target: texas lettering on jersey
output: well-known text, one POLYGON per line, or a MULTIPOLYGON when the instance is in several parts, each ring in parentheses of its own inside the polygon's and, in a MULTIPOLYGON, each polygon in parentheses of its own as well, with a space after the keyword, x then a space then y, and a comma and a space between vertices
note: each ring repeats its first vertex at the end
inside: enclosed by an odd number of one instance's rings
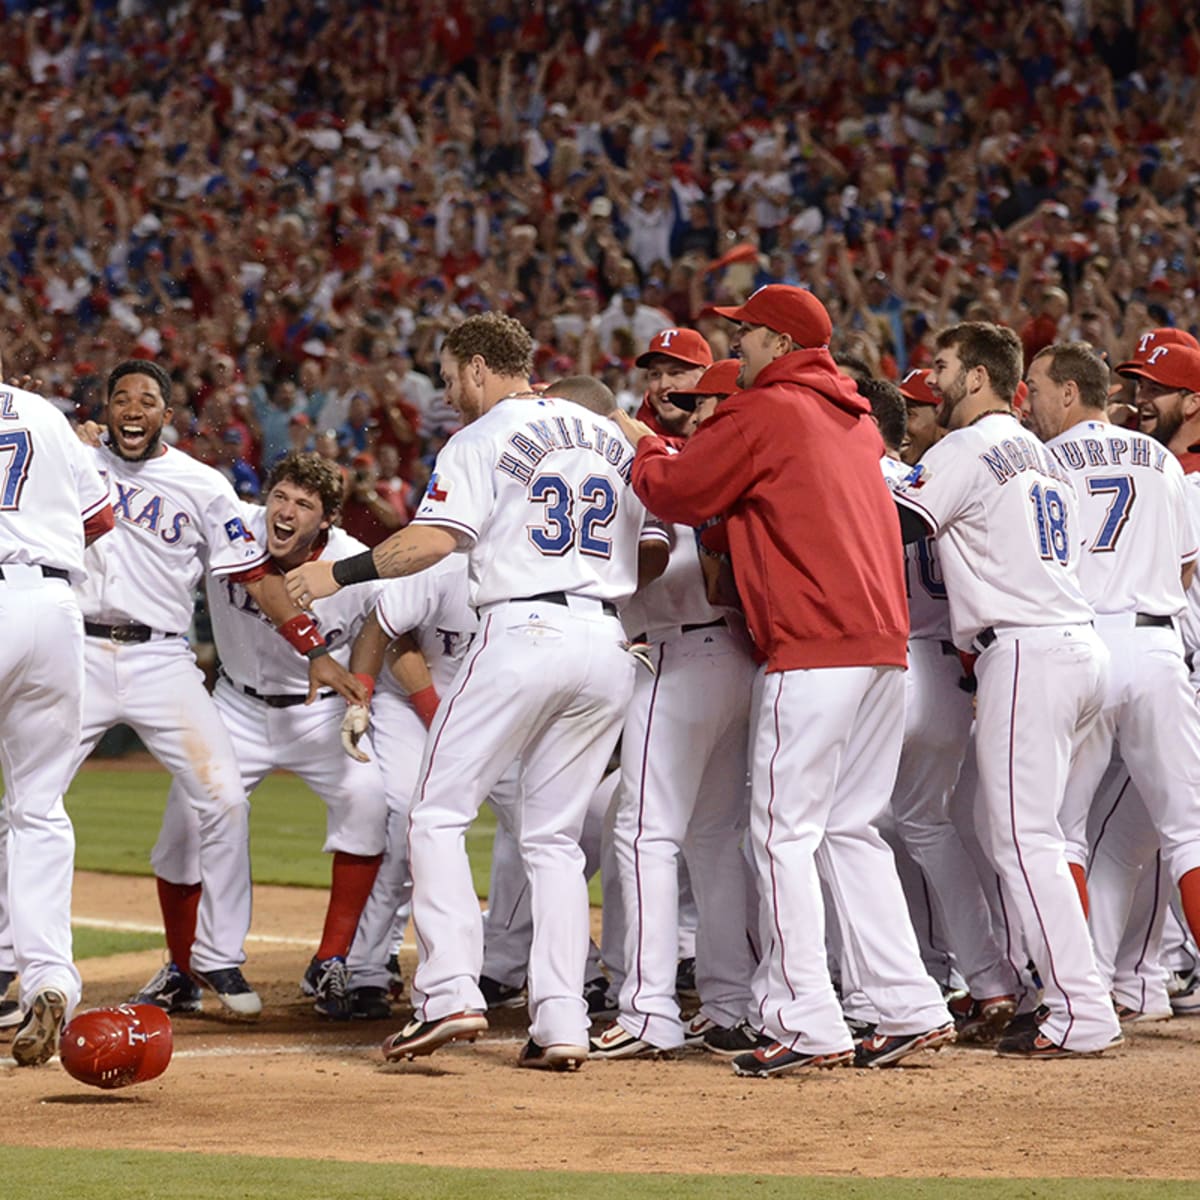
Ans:
POLYGON ((177 544, 192 521, 190 514, 177 509, 163 496, 149 491, 138 485, 110 479, 109 472, 101 467, 100 474, 113 489, 112 505, 115 518, 134 528, 159 537, 166 545, 177 544))

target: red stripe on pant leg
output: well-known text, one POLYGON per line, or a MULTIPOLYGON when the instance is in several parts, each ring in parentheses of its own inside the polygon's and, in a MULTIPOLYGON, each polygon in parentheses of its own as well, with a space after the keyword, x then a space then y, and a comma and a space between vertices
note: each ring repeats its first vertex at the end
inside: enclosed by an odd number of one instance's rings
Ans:
MULTIPOLYGON (((461 696, 469 683, 477 662, 487 647, 493 618, 489 615, 484 624, 479 652, 472 658, 458 688, 447 703, 446 714, 434 742, 425 774, 420 785, 420 793, 412 808, 423 799, 428 778, 432 770, 438 748, 445 729, 449 723, 454 705, 461 696)), ((422 957, 427 958, 429 954, 429 947, 422 937, 414 915, 412 919, 415 938, 422 957)), ((416 882, 411 849, 412 812, 410 809, 408 847, 409 868, 414 886, 416 882)), ((421 1019, 425 1019, 423 1005, 421 1019)))
MULTIPOLYGON (((1015 772, 1016 738, 1015 727, 1018 702, 1020 662, 1020 640, 1014 642, 1014 666, 1010 715, 1009 744, 1009 773, 1010 819, 1014 849, 1025 885, 1036 916, 1048 959, 1047 968, 1064 1000, 1067 1011, 1068 1025, 1063 1037, 1064 1045, 1074 1023, 1074 1015, 1070 997, 1063 988, 1059 979, 1047 936, 1046 925, 1037 902, 1036 895, 1025 865, 1017 832, 1015 793, 1015 772)), ((1040 968, 1043 964, 1035 964, 1040 968)))
MULTIPOLYGON (((650 744, 653 715, 665 654, 665 644, 660 643, 655 675, 647 716, 642 749, 642 763, 639 784, 638 817, 638 828, 633 841, 633 853, 635 878, 637 926, 638 932, 634 974, 637 981, 631 1000, 631 1007, 635 1013, 644 978, 642 968, 644 945, 644 908, 640 861, 640 845, 644 827, 647 767, 650 760, 650 744)), ((644 1039, 649 1025, 650 1016, 645 1015, 637 1037, 644 1039)))

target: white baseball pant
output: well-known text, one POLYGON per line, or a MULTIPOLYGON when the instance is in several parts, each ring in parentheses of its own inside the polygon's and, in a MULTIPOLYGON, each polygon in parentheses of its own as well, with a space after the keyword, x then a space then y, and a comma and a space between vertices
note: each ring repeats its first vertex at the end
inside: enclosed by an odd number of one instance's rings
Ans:
POLYGON ((1103 698, 1108 653, 1090 625, 997 629, 995 640, 981 652, 977 664, 976 754, 981 788, 977 812, 981 842, 1000 876, 1006 903, 1018 917, 1027 948, 1043 981, 1043 1002, 1050 1011, 1040 1030, 1053 1042, 1079 1052, 1104 1050, 1120 1033, 1109 995, 1098 976, 1087 926, 1069 870, 1058 816, 1074 753, 1098 718, 1103 698))
POLYGON ((79 741, 84 680, 82 619, 74 596, 66 580, 44 578, 40 568, 5 563, 0 596, 0 756, 5 789, 3 805, 7 820, 7 899, 14 965, 20 976, 19 1004, 27 1009, 38 992, 50 986, 66 995, 68 1017, 80 1002, 81 979, 72 959, 71 903, 75 838, 62 798, 74 773, 72 762, 79 741))
POLYGON ((722 1026, 731 1026, 750 1015, 753 998, 748 984, 755 967, 745 932, 753 915, 746 910, 745 866, 739 845, 747 822, 746 757, 750 697, 756 670, 741 640, 724 625, 681 633, 653 645, 654 675, 639 671, 622 738, 620 798, 613 829, 626 921, 624 959, 626 974, 621 988, 619 1025, 631 1034, 663 1050, 681 1046, 685 1036, 675 991, 679 946, 680 855, 687 861, 697 908, 696 979, 702 1014, 722 1026))
POLYGON ((899 1035, 935 1029, 951 1020, 939 988, 924 971, 892 858, 875 825, 894 784, 904 725, 904 673, 900 668, 867 666, 767 673, 759 668, 753 703, 751 836, 762 904, 763 956, 754 980, 759 1026, 779 1042, 803 1054, 825 1054, 849 1050, 853 1044, 827 969, 821 879, 826 883, 835 905, 844 953, 854 979, 878 1014, 880 1034, 899 1035))
POLYGON ((418 793, 410 819, 409 847, 413 878, 413 921, 420 955, 412 994, 422 1021, 485 1007, 477 982, 482 966, 482 923, 463 842, 467 828, 503 773, 519 758, 523 764, 518 826, 520 847, 530 884, 534 926, 529 975, 530 1035, 537 1044, 587 1046, 589 1025, 583 994, 589 923, 588 896, 579 841, 588 801, 608 762, 633 685, 634 660, 622 649, 625 636, 618 620, 599 607, 543 605, 538 622, 527 621, 528 605, 491 605, 449 695, 443 697, 427 741, 418 793))

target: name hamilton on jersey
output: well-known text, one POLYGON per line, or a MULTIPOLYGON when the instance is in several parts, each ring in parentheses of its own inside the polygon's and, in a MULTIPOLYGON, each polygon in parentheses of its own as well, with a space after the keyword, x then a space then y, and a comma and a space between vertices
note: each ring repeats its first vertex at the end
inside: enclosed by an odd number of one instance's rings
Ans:
POLYGON ((509 436, 508 443, 514 450, 502 454, 495 469, 524 483, 532 482, 535 467, 553 452, 576 449, 591 450, 615 468, 626 485, 630 484, 634 454, 623 440, 597 423, 577 418, 554 417, 550 419, 530 420, 525 427, 526 432, 518 431, 509 436))

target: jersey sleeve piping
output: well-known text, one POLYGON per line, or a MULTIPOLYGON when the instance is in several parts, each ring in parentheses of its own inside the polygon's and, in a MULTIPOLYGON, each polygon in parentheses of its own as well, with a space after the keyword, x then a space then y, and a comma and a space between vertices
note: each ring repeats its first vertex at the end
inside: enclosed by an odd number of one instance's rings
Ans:
POLYGON ((259 567, 265 568, 269 560, 269 555, 264 548, 263 553, 257 558, 249 562, 241 562, 218 568, 216 567, 210 568, 210 574, 221 579, 231 575, 239 576, 254 570, 259 567))
POLYGON ((470 537, 473 542, 478 540, 478 532, 469 525, 444 517, 429 516, 431 517, 415 517, 411 523, 416 524, 438 526, 462 533, 470 537))

